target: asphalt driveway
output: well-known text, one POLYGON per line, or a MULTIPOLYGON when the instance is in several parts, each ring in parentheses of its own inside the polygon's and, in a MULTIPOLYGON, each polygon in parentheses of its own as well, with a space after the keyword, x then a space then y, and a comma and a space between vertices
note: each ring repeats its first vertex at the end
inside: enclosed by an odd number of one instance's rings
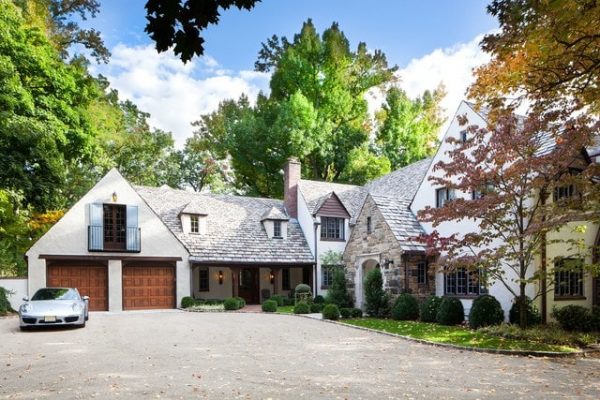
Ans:
POLYGON ((17 318, 0 318, 0 398, 16 399, 27 398, 139 398, 290 399, 303 398, 352 399, 437 398, 442 399, 519 398, 600 398, 600 359, 546 359, 514 357, 458 351, 413 343, 391 337, 295 316, 260 314, 189 313, 173 312, 93 313, 86 328, 19 332, 17 318))

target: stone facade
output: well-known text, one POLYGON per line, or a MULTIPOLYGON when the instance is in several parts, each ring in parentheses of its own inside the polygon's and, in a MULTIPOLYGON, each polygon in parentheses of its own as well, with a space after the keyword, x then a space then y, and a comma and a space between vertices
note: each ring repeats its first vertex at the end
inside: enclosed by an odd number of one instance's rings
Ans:
POLYGON ((357 307, 362 307, 362 283, 367 272, 378 265, 382 271, 384 282, 384 287, 393 297, 406 291, 419 297, 425 297, 435 293, 435 285, 434 272, 428 267, 426 283, 418 284, 418 263, 427 261, 424 253, 404 253, 400 245, 371 196, 368 196, 358 217, 344 253, 343 260, 346 267, 346 275, 348 287, 357 307), (371 221, 371 232, 368 231, 368 217, 371 221))

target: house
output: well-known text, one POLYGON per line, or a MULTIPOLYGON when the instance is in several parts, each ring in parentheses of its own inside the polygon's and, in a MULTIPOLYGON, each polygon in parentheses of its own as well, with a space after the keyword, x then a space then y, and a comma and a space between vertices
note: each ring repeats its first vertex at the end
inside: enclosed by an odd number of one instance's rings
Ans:
POLYGON ((113 168, 43 236, 26 253, 28 264, 29 296, 43 286, 59 286, 78 287, 81 293, 90 296, 90 309, 115 311, 138 309, 175 308, 183 297, 192 295, 205 298, 244 297, 248 303, 257 303, 274 293, 283 293, 303 281, 308 282, 314 265, 314 259, 298 222, 288 216, 282 201, 235 196, 202 194, 172 189, 165 186, 158 188, 134 187, 113 168))
MULTIPOLYGON (((471 199, 472 193, 459 193, 452 189, 436 187, 429 181, 430 177, 442 172, 434 171, 434 167, 439 161, 448 161, 448 152, 453 145, 446 142, 449 137, 462 141, 466 132, 456 119, 457 115, 466 115, 470 124, 487 126, 485 110, 476 110, 472 104, 463 101, 459 106, 429 167, 411 203, 411 209, 415 214, 427 207, 440 207, 447 201, 457 198, 471 199)), ((481 293, 489 293, 498 299, 507 317, 513 301, 513 294, 500 282, 492 282, 486 287, 480 284, 475 270, 469 272, 459 269, 447 275, 440 268, 435 275, 436 294, 440 296, 455 296, 461 299, 467 313, 471 309, 472 300, 481 293)), ((548 284, 549 293, 537 300, 537 305, 547 319, 554 305, 561 306, 569 304, 575 304, 591 307, 593 302, 598 300, 598 278, 594 279, 587 274, 574 272, 555 275, 558 284, 553 288, 548 284)), ((566 243, 554 243, 553 239, 566 238, 581 240, 588 246, 598 242, 600 235, 598 225, 587 221, 571 222, 560 231, 549 233, 547 239, 548 244, 545 257, 547 261, 548 271, 552 271, 554 265, 564 261, 569 253, 566 243), (586 225, 584 232, 572 229, 580 225, 586 225)), ((470 219, 443 223, 435 228, 442 236, 461 235, 478 230, 477 222, 470 219)), ((517 277, 514 271, 506 270, 506 279, 517 292, 517 277)), ((529 271, 532 275, 536 269, 541 267, 541 255, 529 271)), ((431 223, 421 223, 422 228, 428 233, 433 232, 431 223)), ((552 151, 553 142, 548 141, 540 151, 552 151)), ((533 297, 536 287, 530 284, 528 296, 533 297)), ((592 261, 572 259, 568 262, 592 261)), ((443 266, 443 253, 438 261, 443 266)), ((585 162, 582 160, 574 160, 574 162, 585 162)))

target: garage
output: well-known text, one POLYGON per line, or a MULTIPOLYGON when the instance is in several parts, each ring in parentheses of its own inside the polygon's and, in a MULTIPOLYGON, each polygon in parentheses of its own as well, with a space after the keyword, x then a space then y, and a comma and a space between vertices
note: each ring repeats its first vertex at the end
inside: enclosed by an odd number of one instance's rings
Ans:
POLYGON ((123 265, 122 275, 123 283, 123 310, 162 309, 175 308, 175 267, 171 264, 142 263, 123 265))
POLYGON ((90 297, 89 306, 90 311, 108 311, 108 278, 107 267, 104 265, 82 263, 66 264, 56 263, 47 266, 47 286, 52 287, 76 287, 81 295, 90 297))

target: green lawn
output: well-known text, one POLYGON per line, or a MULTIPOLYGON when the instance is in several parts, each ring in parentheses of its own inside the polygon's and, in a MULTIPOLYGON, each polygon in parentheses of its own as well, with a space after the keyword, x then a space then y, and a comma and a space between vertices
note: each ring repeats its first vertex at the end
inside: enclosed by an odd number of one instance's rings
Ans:
POLYGON ((518 350, 541 351, 568 352, 576 351, 578 349, 572 347, 561 345, 554 345, 530 341, 501 338, 470 330, 466 328, 457 326, 445 326, 431 323, 427 323, 408 321, 397 321, 389 319, 366 318, 342 320, 342 322, 348 324, 401 335, 413 338, 426 340, 431 342, 449 344, 467 347, 487 349, 518 350))
POLYGON ((282 313, 293 313, 294 306, 280 306, 277 308, 277 312, 282 313))

